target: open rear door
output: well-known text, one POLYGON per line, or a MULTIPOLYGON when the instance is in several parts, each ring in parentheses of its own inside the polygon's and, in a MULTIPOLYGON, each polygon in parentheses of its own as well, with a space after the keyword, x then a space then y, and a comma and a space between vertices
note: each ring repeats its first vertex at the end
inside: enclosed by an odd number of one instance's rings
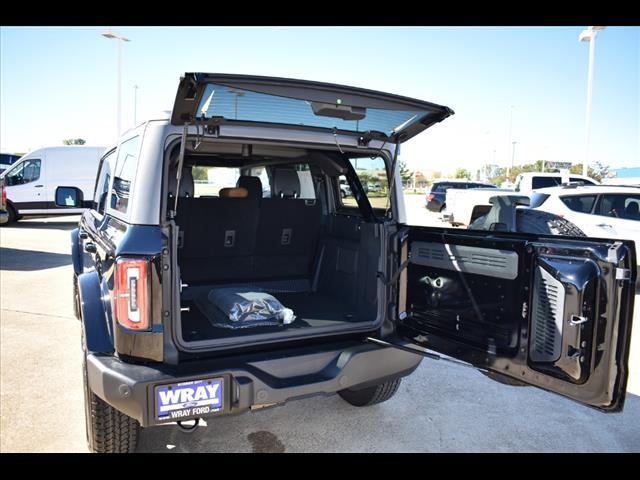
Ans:
POLYGON ((479 368, 557 393, 604 411, 620 411, 623 407, 628 371, 628 359, 636 272, 633 242, 528 235, 522 234, 446 230, 411 226, 401 246, 402 261, 409 261, 399 277, 399 333, 416 345, 461 360, 479 368))

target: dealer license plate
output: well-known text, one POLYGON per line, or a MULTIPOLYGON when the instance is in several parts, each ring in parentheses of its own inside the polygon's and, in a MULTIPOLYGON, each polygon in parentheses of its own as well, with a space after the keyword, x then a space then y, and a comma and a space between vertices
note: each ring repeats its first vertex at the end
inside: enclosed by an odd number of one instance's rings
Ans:
POLYGON ((158 420, 169 420, 178 421, 191 417, 195 417, 219 411, 223 405, 223 378, 214 378, 183 382, 155 387, 156 416, 158 420))

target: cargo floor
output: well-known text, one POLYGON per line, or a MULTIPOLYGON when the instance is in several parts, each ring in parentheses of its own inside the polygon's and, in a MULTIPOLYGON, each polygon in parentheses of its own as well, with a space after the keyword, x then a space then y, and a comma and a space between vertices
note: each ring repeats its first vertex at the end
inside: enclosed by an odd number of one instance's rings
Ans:
POLYGON ((293 323, 287 325, 230 329, 213 326, 204 313, 201 312, 196 303, 191 300, 182 300, 182 307, 189 307, 189 312, 182 311, 182 329, 183 337, 187 342, 217 338, 225 338, 246 335, 250 335, 303 328, 324 327, 359 321, 353 308, 345 302, 328 295, 317 292, 268 292, 278 299, 286 307, 292 309, 296 317, 293 323))

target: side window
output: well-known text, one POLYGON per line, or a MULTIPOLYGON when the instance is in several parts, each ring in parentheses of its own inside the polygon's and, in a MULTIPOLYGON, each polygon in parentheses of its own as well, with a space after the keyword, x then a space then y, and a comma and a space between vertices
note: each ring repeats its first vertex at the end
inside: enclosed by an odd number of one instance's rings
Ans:
POLYGON ((562 183, 561 177, 532 177, 532 189, 538 189, 557 186, 562 183))
POLYGON ((561 201, 570 209, 573 211, 581 213, 591 213, 594 204, 596 199, 596 195, 576 195, 574 196, 569 196, 561 197, 561 201))
POLYGON ((570 177, 570 182, 580 182, 586 185, 594 185, 594 182, 590 181, 589 180, 577 177, 570 177))
POLYGON ((95 190, 93 200, 94 204, 94 208, 99 214, 104 214, 109 189, 109 185, 112 177, 111 164, 115 154, 115 150, 108 154, 101 160, 99 172, 97 177, 95 190))
POLYGON ((138 161, 138 154, 140 137, 134 137, 120 144, 118 151, 113 180, 113 185, 111 193, 110 208, 126 214, 128 206, 131 185, 135 177, 138 161))
POLYGON ((608 194, 610 195, 602 195, 595 212, 600 215, 618 218, 634 220, 640 220, 640 195, 608 194))
POLYGON ((40 178, 41 164, 41 159, 30 159, 24 161, 21 163, 7 174, 5 180, 7 186, 10 186, 26 184, 37 180, 40 178))
MULTIPOLYGON (((388 208, 388 192, 389 184, 384 161, 382 157, 366 157, 350 159, 351 163, 372 207, 382 209, 388 208)), ((345 176, 341 175, 339 178, 340 197, 341 205, 348 207, 357 207, 357 202, 353 196, 348 182, 345 176)))
POLYGON ((218 167, 197 165, 192 168, 192 173, 194 181, 194 197, 217 197, 221 189, 236 186, 240 173, 238 168, 218 167))

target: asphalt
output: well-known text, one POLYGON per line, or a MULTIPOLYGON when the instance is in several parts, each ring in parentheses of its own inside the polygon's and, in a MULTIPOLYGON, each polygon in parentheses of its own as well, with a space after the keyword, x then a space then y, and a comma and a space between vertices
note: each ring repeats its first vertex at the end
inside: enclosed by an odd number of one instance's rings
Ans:
MULTIPOLYGON (((602 452, 640 452, 640 328, 636 328, 632 340, 631 373, 624 413, 604 414, 561 397, 530 387, 509 387, 494 382, 474 370, 426 358, 415 373, 404 380, 397 394, 388 402, 368 408, 351 407, 337 396, 311 398, 290 402, 285 405, 239 415, 212 419, 192 433, 185 434, 172 425, 142 430, 138 450, 142 452, 602 452)), ((86 452, 81 374, 80 328, 72 313, 71 269, 69 251, 69 232, 77 224, 78 216, 23 221, 14 226, 0 228, 0 452, 86 452)), ((437 216, 426 216, 420 196, 406 196, 410 222, 437 225, 437 216)))

